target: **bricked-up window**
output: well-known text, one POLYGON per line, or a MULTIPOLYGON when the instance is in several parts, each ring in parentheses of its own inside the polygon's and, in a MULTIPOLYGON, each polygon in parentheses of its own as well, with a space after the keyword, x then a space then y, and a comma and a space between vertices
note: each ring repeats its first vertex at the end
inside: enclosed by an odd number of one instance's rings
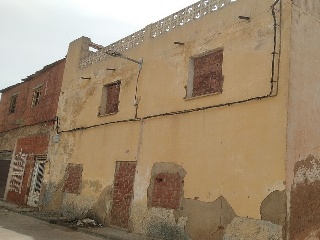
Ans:
POLYGON ((17 102, 18 94, 15 94, 11 96, 9 111, 9 114, 12 114, 16 112, 16 108, 17 102))
POLYGON ((130 209, 133 196, 133 187, 136 168, 136 162, 116 162, 116 168, 114 177, 114 181, 113 200, 111 212, 111 225, 116 226, 122 228, 128 228, 130 209))
POLYGON ((180 201, 182 193, 183 180, 179 173, 160 173, 156 175, 154 179, 153 188, 151 196, 151 201, 148 203, 153 207, 159 207, 169 209, 177 209, 180 205, 180 201))
POLYGON ((34 107, 38 105, 40 101, 41 92, 42 86, 38 86, 40 87, 36 87, 33 92, 32 105, 32 107, 34 107))
POLYGON ((82 180, 82 174, 83 168, 82 164, 75 164, 69 163, 66 171, 66 175, 64 188, 64 192, 75 194, 80 194, 80 187, 82 180))
POLYGON ((215 93, 222 93, 223 83, 222 67, 223 59, 223 50, 220 49, 216 51, 208 53, 207 54, 191 58, 190 64, 190 68, 189 79, 187 89, 187 97, 195 97, 215 93))
POLYGON ((116 81, 116 82, 109 84, 105 85, 103 88, 101 103, 100 107, 99 108, 99 115, 104 115, 113 114, 118 112, 119 101, 120 87, 121 83, 120 81, 116 81))

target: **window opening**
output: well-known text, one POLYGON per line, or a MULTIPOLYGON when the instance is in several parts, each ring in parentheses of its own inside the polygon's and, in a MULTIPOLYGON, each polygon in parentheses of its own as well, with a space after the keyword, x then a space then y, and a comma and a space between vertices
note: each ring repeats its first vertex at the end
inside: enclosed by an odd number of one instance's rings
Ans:
POLYGON ((16 108, 17 102, 18 94, 15 94, 11 96, 10 104, 9 113, 10 114, 12 114, 16 112, 16 108))
POLYGON ((35 106, 39 105, 41 93, 42 86, 35 88, 33 93, 32 106, 32 107, 36 107, 35 106))
POLYGON ((118 81, 113 83, 105 85, 103 88, 102 97, 100 108, 99 115, 104 115, 113 114, 118 112, 119 102, 120 87, 121 83, 122 82, 118 81))
POLYGON ((189 78, 187 88, 187 98, 196 97, 210 94, 215 93, 222 93, 223 81, 224 79, 222 73, 223 50, 218 50, 213 52, 212 52, 195 57, 191 58, 190 63, 190 67, 189 78))

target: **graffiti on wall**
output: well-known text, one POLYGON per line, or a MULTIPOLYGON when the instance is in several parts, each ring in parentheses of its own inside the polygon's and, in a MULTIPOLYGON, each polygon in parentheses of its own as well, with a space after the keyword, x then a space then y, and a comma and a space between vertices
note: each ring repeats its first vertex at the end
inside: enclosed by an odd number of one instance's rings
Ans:
POLYGON ((20 194, 22 185, 25 168, 25 167, 27 160, 28 154, 23 153, 21 148, 19 153, 15 155, 14 160, 11 167, 10 172, 10 178, 9 191, 11 191, 16 192, 20 194))

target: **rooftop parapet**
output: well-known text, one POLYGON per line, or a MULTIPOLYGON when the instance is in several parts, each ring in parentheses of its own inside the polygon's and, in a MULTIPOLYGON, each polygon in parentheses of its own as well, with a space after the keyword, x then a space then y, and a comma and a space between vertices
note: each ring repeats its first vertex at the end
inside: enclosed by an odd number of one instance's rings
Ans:
POLYGON ((150 25, 151 31, 146 31, 147 27, 144 28, 116 42, 105 47, 92 43, 88 46, 98 49, 98 52, 91 52, 85 57, 81 59, 79 66, 81 70, 100 61, 104 60, 110 56, 105 51, 111 50, 121 52, 133 48, 142 44, 147 36, 144 35, 148 32, 150 38, 155 38, 159 36, 175 29, 181 27, 190 22, 198 19, 206 15, 221 9, 230 4, 240 0, 201 0, 197 2, 152 24, 150 25))

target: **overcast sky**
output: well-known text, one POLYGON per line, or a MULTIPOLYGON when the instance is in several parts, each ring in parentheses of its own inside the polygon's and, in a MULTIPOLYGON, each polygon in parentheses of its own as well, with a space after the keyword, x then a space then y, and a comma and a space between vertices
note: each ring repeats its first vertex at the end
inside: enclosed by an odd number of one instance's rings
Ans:
POLYGON ((147 25, 163 18, 175 12, 196 2, 195 0, 163 0, 159 1, 147 0, 45 0, 0 0, 0 51, 1 53, 0 64, 1 73, 0 78, 0 90, 20 82, 24 78, 43 68, 44 66, 62 58, 66 55, 68 48, 68 44, 72 41, 82 36, 90 37, 93 42, 101 45, 106 46, 141 29, 147 25))

